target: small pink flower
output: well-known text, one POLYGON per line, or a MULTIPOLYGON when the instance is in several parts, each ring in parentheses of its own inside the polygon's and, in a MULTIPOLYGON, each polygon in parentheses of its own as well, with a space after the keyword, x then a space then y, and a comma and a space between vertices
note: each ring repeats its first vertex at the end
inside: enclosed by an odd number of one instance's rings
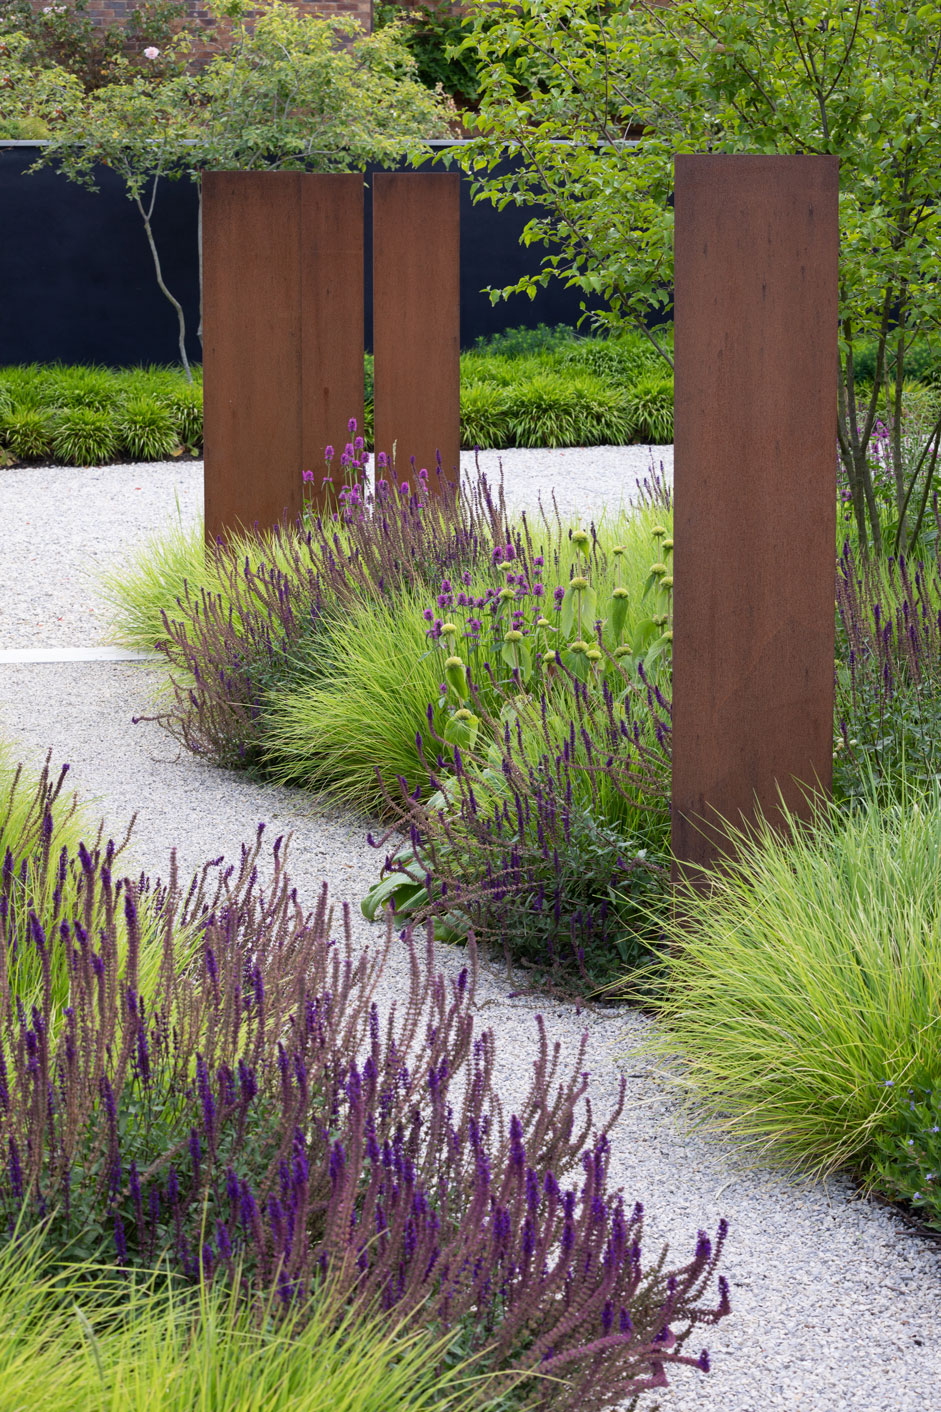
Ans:
POLYGON ((302 477, 304 482, 313 482, 314 478, 314 470, 307 469, 302 472, 302 477))
POLYGON ((160 52, 159 48, 152 46, 148 46, 143 50, 144 57, 151 61, 156 60, 159 56, 160 52))

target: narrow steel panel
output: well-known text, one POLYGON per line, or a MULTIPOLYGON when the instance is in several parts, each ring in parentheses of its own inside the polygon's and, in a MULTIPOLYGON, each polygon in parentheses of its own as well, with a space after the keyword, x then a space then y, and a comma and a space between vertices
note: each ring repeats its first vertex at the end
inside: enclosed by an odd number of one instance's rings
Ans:
POLYGON ((721 832, 710 824, 718 815, 740 826, 760 811, 780 825, 779 795, 798 816, 809 813, 809 792, 831 788, 834 669, 838 200, 838 159, 830 156, 677 156, 675 166, 675 476, 674 567, 673 847, 678 875, 686 864, 712 864, 722 849, 721 832))
POLYGON ((203 315, 205 521, 209 543, 238 527, 267 527, 300 514, 302 480, 301 415, 300 172, 204 172, 203 177, 203 315))
POLYGON ((321 506, 325 500, 321 479, 325 473, 324 448, 330 444, 335 450, 332 468, 335 491, 343 486, 339 459, 350 437, 348 422, 355 418, 359 435, 364 426, 364 178, 362 174, 303 174, 300 185, 301 247, 302 402, 301 415, 303 468, 314 470, 314 483, 306 487, 305 498, 321 506))
POLYGON ((460 267, 459 174, 376 174, 373 181, 373 339, 375 363, 375 439, 377 451, 391 457, 395 448, 396 481, 415 484, 415 472, 427 467, 434 488, 437 453, 448 481, 459 481, 460 450, 459 367, 460 341, 460 267))

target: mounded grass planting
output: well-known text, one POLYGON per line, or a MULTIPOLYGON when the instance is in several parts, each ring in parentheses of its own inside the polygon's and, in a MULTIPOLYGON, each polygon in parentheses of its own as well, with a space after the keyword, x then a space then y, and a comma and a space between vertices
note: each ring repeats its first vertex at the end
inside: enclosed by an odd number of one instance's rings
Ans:
POLYGON ((655 1052, 671 1061, 670 1076, 714 1126, 788 1164, 822 1174, 846 1165, 873 1179, 873 1158, 881 1136, 892 1129, 899 1094, 918 1077, 941 1082, 941 789, 909 790, 891 806, 870 800, 848 814, 828 805, 809 826, 794 822, 792 839, 782 839, 764 828, 753 837, 735 836, 735 860, 710 877, 708 889, 687 891, 663 925, 673 949, 662 957, 657 1009, 665 1027, 655 1052))

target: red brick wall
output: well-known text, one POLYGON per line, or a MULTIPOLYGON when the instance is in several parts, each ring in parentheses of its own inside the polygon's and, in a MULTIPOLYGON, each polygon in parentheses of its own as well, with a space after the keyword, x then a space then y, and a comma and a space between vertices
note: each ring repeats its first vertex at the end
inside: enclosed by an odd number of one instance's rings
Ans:
MULTIPOLYGON (((328 15, 350 15, 360 21, 368 31, 372 26, 372 0, 290 0, 296 7, 310 13, 328 15)), ((102 25, 114 24, 121 25, 137 6, 139 0, 89 0, 87 14, 102 25)), ((198 0, 186 0, 187 13, 199 22, 209 19, 205 6, 198 0)), ((30 0, 34 10, 42 10, 51 0, 30 0)))

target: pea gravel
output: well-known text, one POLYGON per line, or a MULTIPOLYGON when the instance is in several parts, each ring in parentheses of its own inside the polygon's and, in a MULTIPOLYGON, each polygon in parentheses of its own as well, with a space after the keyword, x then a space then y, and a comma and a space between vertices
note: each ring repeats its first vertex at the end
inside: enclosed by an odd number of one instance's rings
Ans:
MULTIPOLYGON (((480 1018, 498 1035, 503 1090, 510 1105, 527 1071, 536 1012, 573 1058, 585 1030, 596 1110, 613 1100, 621 1070, 628 1076, 628 1105, 613 1140, 612 1178, 647 1209, 647 1257, 668 1240, 677 1263, 691 1254, 697 1227, 713 1230, 723 1214, 731 1226, 723 1268, 731 1282, 733 1315, 702 1338, 714 1357, 710 1376, 680 1369, 660 1403, 664 1412, 850 1412, 927 1412, 941 1403, 941 1247, 904 1227, 895 1213, 860 1199, 843 1179, 811 1185, 745 1162, 733 1146, 699 1132, 637 1051, 652 1022, 631 1011, 597 1012, 514 991, 501 968, 484 966, 479 989, 480 1018)), ((182 753, 155 724, 130 722, 146 712, 160 674, 152 664, 120 661, 0 662, 0 738, 15 746, 16 756, 36 765, 52 746, 55 761, 70 761, 74 787, 103 813, 116 833, 138 812, 133 848, 136 862, 164 875, 172 847, 188 871, 223 852, 231 858, 264 820, 270 838, 292 829, 291 870, 302 898, 312 899, 325 878, 334 897, 352 902, 355 932, 368 944, 378 936, 354 911, 379 864, 364 838, 371 823, 325 801, 220 771, 182 753)), ((95 590, 94 572, 117 564, 180 515, 187 524, 199 513, 202 467, 193 464, 1 471, 0 648, 91 647, 107 642, 107 614, 95 590)), ((555 487, 561 509, 589 517, 620 497, 651 464, 644 448, 502 452, 509 502, 521 508, 555 487)), ((403 957, 396 950, 383 986, 387 997, 395 995, 403 957)), ((463 952, 441 948, 440 966, 453 973, 463 964, 463 952)), ((671 471, 671 448, 654 448, 654 455, 671 471)))

